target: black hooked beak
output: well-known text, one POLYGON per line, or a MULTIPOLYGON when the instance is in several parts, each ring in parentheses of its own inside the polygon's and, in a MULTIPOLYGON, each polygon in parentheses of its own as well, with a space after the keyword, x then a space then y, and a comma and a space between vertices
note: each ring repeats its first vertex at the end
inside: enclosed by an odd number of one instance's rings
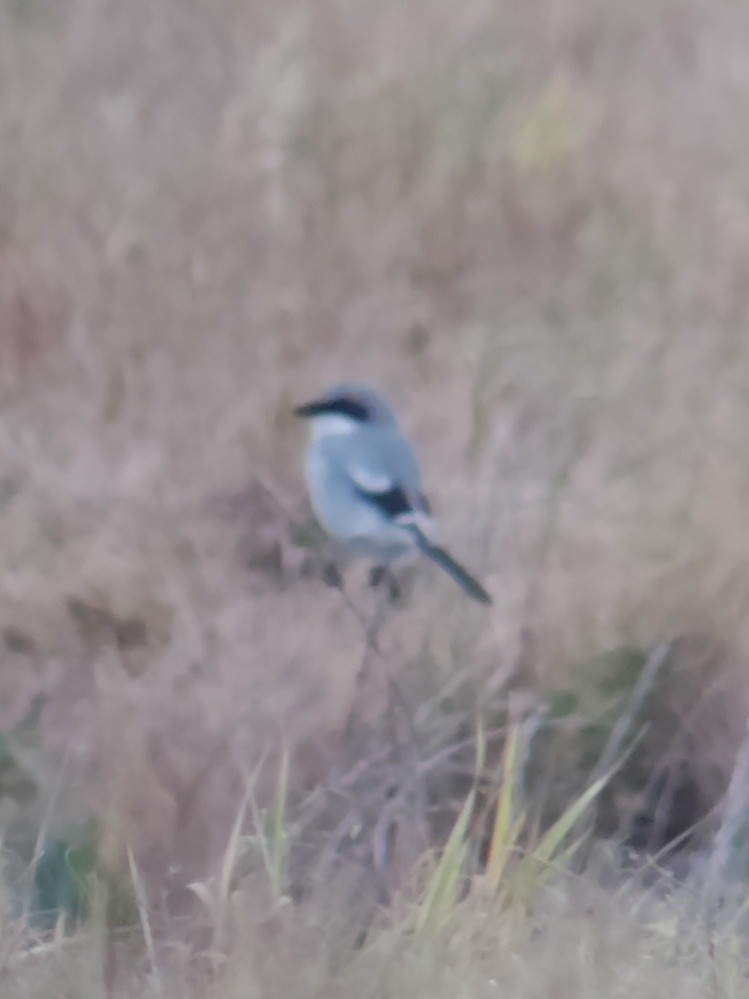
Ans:
POLYGON ((293 415, 300 418, 309 418, 329 410, 328 403, 317 401, 313 401, 296 407, 293 411, 293 415))

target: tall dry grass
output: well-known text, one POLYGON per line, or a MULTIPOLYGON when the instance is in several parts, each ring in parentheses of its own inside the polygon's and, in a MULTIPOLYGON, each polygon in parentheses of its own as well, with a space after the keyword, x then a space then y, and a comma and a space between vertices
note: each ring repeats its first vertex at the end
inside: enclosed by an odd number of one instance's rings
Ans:
MULTIPOLYGON (((636 794, 652 792, 646 772, 688 766, 701 800, 690 816, 713 809, 730 772, 746 709, 748 422, 749 347, 743 332, 749 284, 745 54, 749 14, 740 2, 530 3, 296 3, 76 0, 51 10, 33 0, 10 0, 0 10, 0 389, 2 396, 0 499, 2 666, 0 717, 8 763, 0 819, 22 867, 39 829, 71 843, 94 818, 106 861, 128 876, 128 847, 147 892, 175 891, 217 873, 250 776, 260 810, 274 798, 281 747, 290 749, 292 791, 300 798, 376 751, 394 724, 400 748, 412 739, 387 677, 395 678, 427 756, 470 736, 477 704, 497 720, 525 715, 573 690, 576 707, 546 785, 579 794, 581 761, 574 725, 623 707, 601 684, 620 650, 682 638, 646 740, 636 794), (365 646, 360 625, 345 604, 311 577, 295 403, 339 377, 364 377, 388 390, 417 444, 446 542, 484 577, 497 599, 489 615, 458 601, 448 582, 423 569, 405 608, 389 613, 365 692, 355 690, 365 646), (341 763, 341 736, 353 702, 369 726, 341 763)), ((499 949, 503 966, 465 989, 546 995, 552 975, 570 980, 554 994, 604 995, 617 974, 638 976, 655 960, 659 980, 687 996, 694 963, 708 975, 711 949, 682 929, 683 898, 643 929, 628 902, 592 921, 572 891, 546 936, 543 960, 532 959, 534 936, 499 949), (565 941, 575 927, 582 941, 576 958, 565 941)), ((295 946, 317 989, 357 990, 391 963, 392 953, 351 956, 322 897, 270 930, 248 925, 295 946), (333 926, 321 950, 314 930, 333 926)), ((55 948, 17 988, 42 992, 64 967, 73 994, 95 990, 104 941, 93 931, 55 948)), ((394 944, 400 960, 381 991, 436 990, 430 963, 394 944)), ((403 878, 434 832, 401 820, 403 878)), ((357 778, 380 795, 402 763, 391 760, 357 778)), ((258 995, 285 983, 283 961, 271 956, 258 995)), ((245 958, 230 946, 238 994, 247 995, 245 958)), ((368 615, 374 598, 353 571, 352 596, 368 615)), ((440 988, 485 972, 480 958, 472 970, 450 968, 440 988)), ((456 785, 436 783, 431 793, 457 794, 456 785)), ((617 809, 633 815, 640 802, 620 800, 617 809)), ((343 817, 325 812, 325 835, 343 817)), ((460 808, 450 800, 445 829, 460 808)))

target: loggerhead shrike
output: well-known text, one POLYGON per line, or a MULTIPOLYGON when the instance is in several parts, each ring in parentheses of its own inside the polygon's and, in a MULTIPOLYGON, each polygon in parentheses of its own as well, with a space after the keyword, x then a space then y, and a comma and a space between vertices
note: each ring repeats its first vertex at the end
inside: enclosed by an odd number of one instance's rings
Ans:
POLYGON ((435 543, 435 527, 421 488, 419 467, 410 445, 399 429, 395 416, 387 402, 373 389, 359 384, 343 383, 333 387, 320 398, 295 409, 295 415, 311 420, 312 435, 306 456, 306 476, 314 510, 323 527, 352 554, 371 559, 378 566, 385 566, 401 556, 417 550, 444 569, 469 596, 485 604, 491 604, 491 598, 484 588, 443 549, 435 543))

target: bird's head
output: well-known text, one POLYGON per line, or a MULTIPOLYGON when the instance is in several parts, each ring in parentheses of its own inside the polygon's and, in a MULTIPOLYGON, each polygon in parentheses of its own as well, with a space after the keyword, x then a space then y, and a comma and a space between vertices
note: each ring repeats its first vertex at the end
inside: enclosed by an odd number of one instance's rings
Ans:
POLYGON ((341 435, 353 432, 365 426, 396 426, 396 420, 392 409, 383 397, 372 388, 358 383, 341 383, 332 387, 320 397, 296 408, 293 414, 311 421, 316 436, 341 435))

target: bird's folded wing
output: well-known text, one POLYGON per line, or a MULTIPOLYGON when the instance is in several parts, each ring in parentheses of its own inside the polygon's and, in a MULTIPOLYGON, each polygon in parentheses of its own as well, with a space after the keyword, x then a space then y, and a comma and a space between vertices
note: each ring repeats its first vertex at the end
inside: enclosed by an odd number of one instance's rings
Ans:
POLYGON ((384 474, 358 468, 354 468, 349 471, 357 493, 362 499, 375 506, 391 520, 413 511, 413 505, 404 487, 384 474))

